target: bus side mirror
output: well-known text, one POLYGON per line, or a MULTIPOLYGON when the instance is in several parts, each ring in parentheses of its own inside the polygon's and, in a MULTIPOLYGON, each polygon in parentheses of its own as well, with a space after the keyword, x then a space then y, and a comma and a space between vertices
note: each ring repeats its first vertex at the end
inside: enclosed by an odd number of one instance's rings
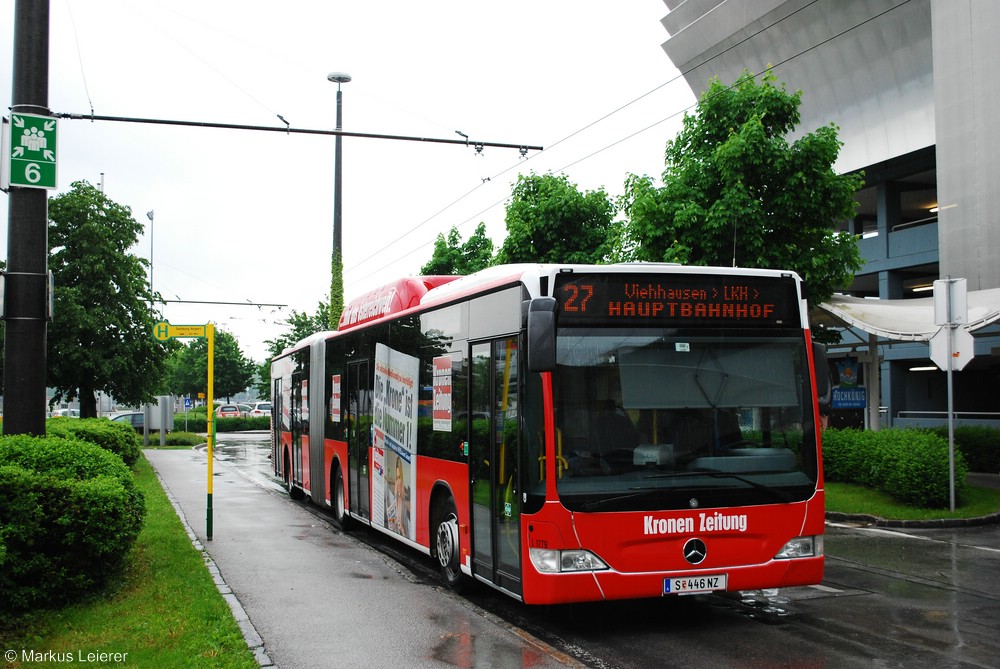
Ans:
POLYGON ((531 300, 528 305, 527 322, 527 364, 529 372, 544 372, 553 371, 556 366, 555 328, 557 301, 551 297, 540 297, 531 300))
POLYGON ((832 397, 832 389, 829 374, 829 370, 825 345, 816 342, 812 342, 815 373, 815 386, 819 405, 825 407, 830 405, 832 397))

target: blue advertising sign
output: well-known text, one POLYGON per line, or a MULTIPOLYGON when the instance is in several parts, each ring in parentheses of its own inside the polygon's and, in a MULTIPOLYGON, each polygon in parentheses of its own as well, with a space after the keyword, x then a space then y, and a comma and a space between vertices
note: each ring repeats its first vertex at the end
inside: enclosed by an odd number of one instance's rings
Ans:
POLYGON ((831 405, 833 409, 864 409, 867 405, 866 389, 863 387, 844 387, 832 389, 832 398, 831 405))

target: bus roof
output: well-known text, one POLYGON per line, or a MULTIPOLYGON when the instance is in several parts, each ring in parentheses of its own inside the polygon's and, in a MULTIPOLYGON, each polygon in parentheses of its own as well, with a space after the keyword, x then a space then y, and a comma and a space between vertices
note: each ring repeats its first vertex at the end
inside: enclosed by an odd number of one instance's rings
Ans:
POLYGON ((464 294, 471 294, 522 280, 532 294, 536 291, 542 277, 547 277, 566 272, 605 272, 614 273, 637 272, 692 274, 707 274, 766 276, 792 275, 798 278, 794 272, 766 269, 699 266, 688 266, 671 263, 635 262, 601 265, 549 264, 536 264, 528 263, 491 266, 475 273, 463 276, 419 276, 400 279, 373 290, 348 303, 341 317, 338 330, 343 330, 387 316, 396 314, 419 306, 443 302, 464 294))
POLYGON ((797 273, 783 270, 681 265, 676 263, 631 262, 599 265, 579 264, 515 264, 494 266, 469 275, 458 277, 427 292, 419 302, 423 305, 440 302, 462 294, 470 294, 522 280, 533 295, 543 277, 552 277, 561 273, 584 272, 683 274, 711 274, 741 276, 792 276, 799 280, 797 273))
MULTIPOLYGON (((337 331, 345 331, 354 327, 421 306, 445 302, 465 294, 469 295, 516 282, 521 280, 533 296, 538 292, 541 280, 561 273, 582 272, 630 273, 645 272, 660 274, 715 274, 739 276, 793 276, 799 281, 798 275, 790 271, 763 269, 681 265, 674 263, 635 262, 602 265, 562 264, 548 263, 497 265, 466 276, 418 276, 399 279, 372 290, 348 303, 342 313, 337 331)), ((336 331, 327 331, 314 334, 285 349, 279 357, 306 346, 314 341, 335 335, 336 331)))
POLYGON ((400 279, 375 289, 353 300, 345 306, 339 321, 338 330, 345 330, 370 321, 407 310, 420 304, 423 297, 429 290, 456 280, 460 276, 420 276, 400 279))

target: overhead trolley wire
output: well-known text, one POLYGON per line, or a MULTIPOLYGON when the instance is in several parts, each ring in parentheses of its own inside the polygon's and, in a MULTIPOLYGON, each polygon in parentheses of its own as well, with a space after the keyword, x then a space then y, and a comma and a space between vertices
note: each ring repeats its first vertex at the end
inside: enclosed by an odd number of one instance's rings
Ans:
MULTIPOLYGON (((815 4, 821 0, 812 0, 806 4, 785 16, 761 28, 697 65, 679 73, 674 77, 545 147, 548 152, 566 141, 629 107, 668 85, 720 57, 815 4)), ((842 36, 908 4, 911 0, 903 1, 836 34, 804 49, 755 73, 755 77, 786 64, 799 57, 829 43, 842 36)), ((679 110, 649 125, 562 166, 554 171, 561 172, 641 134, 694 108, 696 104, 679 110)), ((389 266, 433 244, 433 240, 420 245, 363 275, 357 280, 362 280, 380 272, 389 266)), ((482 187, 482 183, 400 236, 407 236, 482 187)), ((464 226, 507 199, 507 195, 457 224, 456 229, 464 226)), ((393 244, 392 242, 353 267, 345 268, 345 272, 364 264, 393 244)), ((520 165, 515 163, 483 181, 491 181, 520 165)), ((724 90, 731 90, 734 84, 724 90)), ((528 156, 527 161, 536 156, 528 156)))
MULTIPOLYGON (((283 127, 269 126, 95 115, 92 109, 90 114, 56 113, 56 117, 79 120, 125 122, 275 132, 290 134, 315 134, 374 139, 397 140, 473 146, 477 148, 517 148, 528 161, 535 157, 527 155, 527 151, 543 151, 542 146, 457 139, 409 136, 330 130, 295 128, 286 123, 283 127)), ((683 72, 550 144, 549 151, 594 126, 628 108, 668 85, 744 44, 764 32, 819 2, 812 0, 806 4, 785 16, 761 28, 697 65, 683 72)), ((397 242, 415 232, 483 187, 521 164, 517 162, 484 179, 478 184, 386 245, 351 268, 345 268, 346 273, 366 263, 397 242)), ((769 66, 764 71, 777 68, 907 4, 911 1, 905 0, 822 41, 769 66)), ((687 106, 647 126, 566 164, 555 171, 561 171, 578 164, 651 129, 688 111, 695 106, 687 106)), ((361 280, 381 271, 390 265, 432 244, 433 240, 409 250, 401 256, 366 273, 361 280)), ((508 199, 506 195, 454 227, 461 227, 508 199)))

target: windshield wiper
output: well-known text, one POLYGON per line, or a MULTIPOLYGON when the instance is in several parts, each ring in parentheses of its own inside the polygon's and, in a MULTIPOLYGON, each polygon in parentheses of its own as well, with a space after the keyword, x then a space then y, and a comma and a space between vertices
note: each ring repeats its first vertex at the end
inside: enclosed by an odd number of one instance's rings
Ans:
MULTIPOLYGON (((790 502, 796 500, 791 494, 783 490, 759 482, 734 473, 711 469, 699 469, 688 471, 657 474, 643 477, 645 479, 685 478, 699 476, 705 476, 713 478, 731 478, 747 484, 753 488, 766 493, 782 502, 790 502)), ((673 491, 669 488, 651 488, 638 490, 632 493, 602 499, 592 500, 581 505, 581 511, 592 511, 609 504, 654 494, 660 494, 673 491)))
POLYGON ((706 476, 714 478, 730 478, 738 480, 745 483, 758 490, 766 492, 781 501, 786 502, 794 501, 794 497, 785 491, 759 482, 734 473, 708 468, 700 468, 688 471, 658 474, 644 477, 645 478, 673 478, 701 476, 706 476))
MULTIPOLYGON (((707 476, 711 478, 723 479, 724 478, 735 479, 755 489, 768 494, 782 502, 794 502, 796 497, 785 491, 739 475, 714 469, 693 469, 685 472, 665 472, 661 474, 652 474, 642 478, 650 479, 685 478, 693 476, 707 476)), ((606 505, 655 494, 661 494, 665 492, 671 492, 672 488, 644 488, 640 490, 633 488, 636 492, 583 502, 579 509, 583 511, 594 511, 606 505)))
POLYGON ((627 500, 652 494, 665 492, 665 488, 649 488, 640 490, 636 492, 612 497, 593 500, 583 503, 580 507, 582 511, 593 511, 606 505, 621 501, 627 500))
POLYGON ((780 501, 787 502, 793 501, 794 497, 786 491, 756 481, 734 473, 707 468, 691 470, 682 474, 691 476, 704 475, 716 478, 730 478, 738 480, 747 484, 755 489, 760 490, 772 495, 780 501))

